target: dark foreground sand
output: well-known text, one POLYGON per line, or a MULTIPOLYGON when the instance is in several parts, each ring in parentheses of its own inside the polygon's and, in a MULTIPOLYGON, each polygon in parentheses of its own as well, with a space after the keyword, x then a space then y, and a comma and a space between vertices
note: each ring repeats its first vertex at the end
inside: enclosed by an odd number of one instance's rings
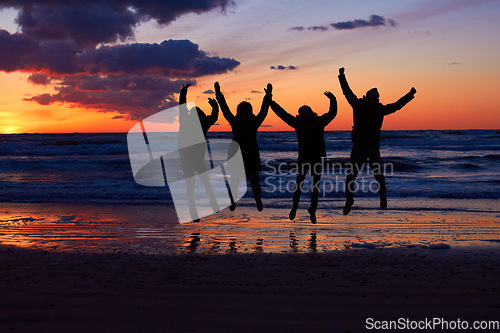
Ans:
POLYGON ((111 254, 60 253, 0 246, 0 332, 360 332, 365 330, 365 320, 369 317, 379 320, 396 320, 401 317, 417 320, 425 318, 442 317, 449 320, 500 320, 500 253, 494 250, 482 249, 431 250, 427 249, 354 249, 324 253, 294 254, 232 254, 210 255, 193 254, 162 256, 119 253, 111 254))

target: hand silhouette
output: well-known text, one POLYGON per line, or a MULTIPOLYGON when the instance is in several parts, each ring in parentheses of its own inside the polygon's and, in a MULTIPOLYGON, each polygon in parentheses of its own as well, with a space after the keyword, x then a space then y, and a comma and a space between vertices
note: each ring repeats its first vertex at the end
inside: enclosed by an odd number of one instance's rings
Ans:
POLYGON ((324 94, 326 96, 330 99, 336 99, 336 97, 329 91, 325 91, 324 94))
POLYGON ((345 69, 346 68, 343 67, 339 68, 339 73, 340 75, 344 74, 345 70, 345 69))
POLYGON ((415 94, 416 92, 416 90, 413 86, 410 91, 411 94, 415 94))
POLYGON ((208 102, 212 107, 213 108, 219 107, 218 106, 218 104, 216 100, 212 98, 208 98, 208 102))
POLYGON ((273 90, 272 84, 268 83, 267 86, 267 88, 264 88, 265 93, 264 100, 271 104, 272 100, 272 88, 273 90))
POLYGON ((191 85, 191 83, 187 83, 183 85, 181 89, 181 91, 187 92, 187 90, 191 85))
POLYGON ((220 90, 220 86, 218 82, 216 82, 214 83, 214 87, 216 94, 217 94, 221 92, 220 90))
POLYGON ((273 88, 271 83, 268 83, 267 86, 267 90, 265 87, 264 89, 266 93, 266 95, 271 95, 272 97, 272 90, 273 88))

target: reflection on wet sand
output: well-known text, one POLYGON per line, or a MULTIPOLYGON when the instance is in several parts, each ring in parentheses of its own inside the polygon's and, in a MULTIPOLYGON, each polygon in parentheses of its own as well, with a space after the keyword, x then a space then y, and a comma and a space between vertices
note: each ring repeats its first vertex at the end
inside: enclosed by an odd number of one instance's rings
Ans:
POLYGON ((258 215, 252 215, 242 206, 238 214, 225 210, 196 223, 178 224, 173 207, 90 205, 10 204, 0 204, 0 243, 22 247, 64 251, 108 252, 119 251, 154 254, 189 253, 209 254, 226 253, 285 253, 322 252, 352 248, 369 248, 431 246, 443 247, 438 244, 454 246, 469 245, 500 246, 500 226, 496 212, 453 212, 447 211, 423 212, 393 211, 376 215, 371 211, 355 214, 346 218, 334 210, 323 210, 318 216, 321 222, 313 226, 305 216, 296 218, 296 222, 289 221, 285 209, 267 209, 258 215))
POLYGON ((187 245, 188 252, 192 253, 195 252, 198 245, 200 241, 199 233, 195 232, 193 234, 192 232, 190 239, 188 247, 187 245))
POLYGON ((311 232, 310 237, 309 244, 309 248, 311 252, 317 252, 317 239, 316 232, 315 230, 311 232))
POLYGON ((260 238, 258 238, 256 242, 255 251, 256 252, 263 252, 263 245, 262 247, 264 240, 260 238))
POLYGON ((290 240, 290 247, 294 253, 298 253, 298 242, 294 232, 290 232, 289 236, 290 240))

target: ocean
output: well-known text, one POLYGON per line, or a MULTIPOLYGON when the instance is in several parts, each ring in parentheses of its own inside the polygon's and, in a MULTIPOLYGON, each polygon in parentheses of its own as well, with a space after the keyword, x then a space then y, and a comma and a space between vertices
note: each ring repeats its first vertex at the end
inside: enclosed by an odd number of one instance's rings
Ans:
MULTIPOLYGON (((18 134, 0 135, 0 202, 102 203, 125 205, 157 204, 162 205, 172 199, 167 187, 147 187, 136 184, 131 171, 125 133, 104 134, 84 133, 67 134, 18 134)), ((383 131, 380 150, 384 161, 389 196, 394 198, 463 199, 500 199, 500 130, 474 130, 452 131, 427 130, 423 131, 383 131)), ((288 198, 295 179, 294 161, 297 155, 297 143, 295 132, 259 132, 258 137, 263 170, 261 177, 264 198, 288 198)), ((343 185, 351 144, 349 131, 332 131, 325 134, 327 154, 324 165, 320 195, 320 200, 343 199, 343 185)), ((365 172, 358 177, 360 189, 356 196, 373 196, 369 188, 374 178, 365 172), (361 188, 363 181, 367 187, 364 192, 361 188)), ((230 138, 232 134, 225 132, 209 132, 209 138, 230 138)))
MULTIPOLYGON (((16 134, 0 135, 0 244, 72 251, 138 251, 148 253, 168 253, 199 252, 216 253, 239 252, 311 252, 363 247, 423 246, 445 248, 469 244, 500 245, 500 130, 423 130, 419 131, 382 131, 381 153, 385 166, 389 205, 385 212, 378 208, 378 195, 371 189, 375 181, 367 168, 358 177, 359 190, 355 195, 356 202, 350 215, 343 217, 345 171, 351 147, 350 131, 333 131, 325 133, 327 155, 321 184, 318 211, 318 225, 311 224, 306 209, 310 201, 307 184, 294 222, 288 220, 295 175, 294 162, 297 156, 297 142, 295 132, 258 132, 258 138, 263 170, 261 177, 264 211, 257 212, 250 190, 238 203, 236 212, 227 209, 195 222, 179 224, 168 187, 150 187, 137 184, 134 180, 129 159, 126 133, 16 134)), ((208 139, 230 139, 231 132, 209 132, 208 139)), ((213 156, 215 166, 227 157, 224 153, 213 156)))

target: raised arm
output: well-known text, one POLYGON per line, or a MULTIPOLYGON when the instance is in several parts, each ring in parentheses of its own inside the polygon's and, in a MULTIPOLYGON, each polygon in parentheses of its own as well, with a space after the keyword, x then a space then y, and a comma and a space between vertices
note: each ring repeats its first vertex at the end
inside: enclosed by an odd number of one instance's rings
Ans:
POLYGON ((224 96, 220 90, 220 86, 218 82, 214 82, 214 87, 216 95, 216 99, 219 105, 223 115, 227 121, 231 124, 234 120, 234 116, 231 112, 228 106, 224 96))
POLYGON ((272 110, 274 111, 276 115, 280 118, 287 124, 293 128, 297 127, 296 126, 296 121, 297 123, 296 117, 293 116, 288 113, 278 104, 275 101, 271 101, 270 105, 272 110))
POLYGON ((269 82, 267 85, 267 89, 263 89, 265 90, 265 95, 263 99, 260 111, 257 115, 256 117, 258 126, 260 126, 265 119, 268 113, 269 107, 272 100, 272 86, 269 82))
POLYGON ((338 76, 341 87, 344 95, 351 106, 353 106, 357 103, 358 99, 356 95, 354 94, 349 86, 349 85, 344 74, 345 70, 343 67, 339 69, 339 74, 338 76))
POLYGON ((399 110, 403 107, 409 102, 413 99, 416 92, 416 90, 413 86, 410 91, 396 102, 391 104, 387 104, 384 109, 384 115, 388 115, 393 113, 399 110))
POLYGON ((185 83, 182 87, 180 91, 179 98, 179 121, 184 122, 184 121, 188 115, 189 112, 187 106, 187 92, 188 88, 192 85, 189 83, 185 83))
POLYGON ((326 126, 336 117, 337 113, 337 101, 335 96, 329 91, 324 91, 324 95, 329 98, 330 102, 330 104, 329 111, 321 116, 320 118, 323 124, 323 126, 326 126))
POLYGON ((188 88, 192 85, 189 83, 187 83, 183 85, 180 91, 179 98, 179 104, 181 105, 187 103, 187 92, 188 88))
POLYGON ((219 106, 216 100, 211 98, 209 98, 208 101, 212 108, 212 112, 211 113, 207 118, 207 120, 210 125, 211 126, 216 123, 217 119, 218 121, 219 110, 219 106))

